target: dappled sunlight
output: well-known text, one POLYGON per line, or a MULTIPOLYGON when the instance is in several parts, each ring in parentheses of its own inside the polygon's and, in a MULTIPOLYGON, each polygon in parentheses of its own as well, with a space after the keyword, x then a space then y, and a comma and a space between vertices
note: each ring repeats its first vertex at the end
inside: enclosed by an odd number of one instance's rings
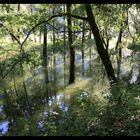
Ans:
POLYGON ((138 17, 140 13, 138 4, 107 4, 103 5, 93 4, 28 4, 0 4, 1 17, 0 22, 0 112, 0 136, 23 136, 21 135, 30 136, 101 136, 140 135, 140 99, 139 95, 140 89, 140 48, 139 25, 138 17))
POLYGON ((67 93, 65 94, 74 94, 77 92, 75 91, 81 90, 85 90, 89 88, 91 83, 91 79, 89 78, 85 79, 87 78, 80 78, 76 80, 76 82, 70 85, 68 85, 64 91, 65 92, 67 93))

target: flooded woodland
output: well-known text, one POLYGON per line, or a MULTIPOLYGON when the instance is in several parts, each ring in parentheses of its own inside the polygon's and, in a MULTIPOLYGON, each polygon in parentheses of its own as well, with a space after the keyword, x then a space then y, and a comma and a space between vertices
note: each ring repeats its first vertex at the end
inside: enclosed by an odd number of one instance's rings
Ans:
POLYGON ((0 94, 0 136, 140 136, 140 44, 140 4, 0 4, 0 94))

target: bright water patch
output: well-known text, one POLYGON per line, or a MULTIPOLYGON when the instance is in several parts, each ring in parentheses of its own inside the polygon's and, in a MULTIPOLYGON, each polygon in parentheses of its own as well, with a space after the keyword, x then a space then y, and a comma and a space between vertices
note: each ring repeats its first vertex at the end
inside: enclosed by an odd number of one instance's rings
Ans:
POLYGON ((84 65, 84 69, 85 71, 88 70, 90 65, 89 64, 89 60, 87 59, 85 59, 84 65))
MULTIPOLYGON (((4 135, 8 130, 8 126, 9 128, 8 123, 9 123, 6 119, 5 121, 1 121, 0 124, 0 136, 4 135)), ((3 109, 3 105, 0 105, 0 118, 3 118, 4 114, 3 109)))
POLYGON ((4 135, 8 130, 8 126, 9 122, 8 121, 4 121, 0 123, 0 136, 4 135))

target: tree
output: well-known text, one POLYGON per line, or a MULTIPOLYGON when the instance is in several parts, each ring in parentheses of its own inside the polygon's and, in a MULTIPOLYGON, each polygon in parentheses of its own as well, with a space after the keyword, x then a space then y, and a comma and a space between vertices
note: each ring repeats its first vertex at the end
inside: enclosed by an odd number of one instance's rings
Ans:
POLYGON ((82 44, 81 42, 82 51, 81 49, 82 57, 82 76, 84 76, 84 45, 85 35, 84 37, 85 31, 85 21, 83 21, 82 34, 82 42, 81 40, 82 44))
MULTIPOLYGON (((69 15, 67 16, 68 30, 68 37, 69 41, 70 55, 70 64, 69 79, 69 84, 74 83, 75 77, 75 51, 73 46, 72 45, 73 41, 72 38, 72 34, 71 25, 72 27, 71 20, 71 15, 69 15)), ((71 4, 68 4, 66 5, 67 9, 67 13, 70 14, 71 14, 71 4)))
POLYGON ((110 85, 111 85, 117 82, 114 72, 112 64, 107 51, 106 50, 103 44, 103 41, 102 41, 98 27, 95 21, 95 18, 93 14, 92 9, 90 4, 86 4, 85 7, 87 15, 88 21, 89 24, 95 39, 97 50, 99 54, 99 56, 100 56, 104 66, 105 66, 106 71, 109 81, 110 85))
MULTIPOLYGON (((17 7, 17 12, 20 12, 20 4, 18 4, 17 7)), ((18 34, 19 33, 20 31, 19 27, 17 30, 18 34)), ((18 35, 18 39, 20 40, 20 36, 18 35)))
POLYGON ((46 24, 44 24, 44 37, 43 50, 43 63, 45 70, 45 83, 48 83, 49 79, 48 81, 48 59, 47 46, 47 31, 46 24))
MULTIPOLYGON (((66 65, 66 48, 65 50, 66 46, 66 35, 65 30, 66 32, 65 21, 65 15, 64 18, 64 22, 63 27, 64 31, 63 35, 64 45, 64 50, 63 48, 64 52, 63 56, 65 57, 63 57, 64 63, 64 86, 65 84, 66 75, 65 77, 65 71, 66 67, 65 69, 66 65)), ((65 5, 65 3, 63 6, 64 12, 65 14, 65 8, 66 10, 65 5)))
MULTIPOLYGON (((55 21, 53 18, 53 62, 54 76, 54 83, 56 83, 56 56, 55 49, 56 45, 55 47, 56 43, 55 30, 54 26, 55 28, 55 21)), ((52 10, 52 15, 55 15, 55 7, 53 7, 52 10)))

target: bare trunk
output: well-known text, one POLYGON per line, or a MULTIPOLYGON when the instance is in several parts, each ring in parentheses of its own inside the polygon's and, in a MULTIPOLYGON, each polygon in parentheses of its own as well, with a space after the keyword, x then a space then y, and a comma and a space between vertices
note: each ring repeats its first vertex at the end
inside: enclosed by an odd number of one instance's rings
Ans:
POLYGON ((84 37, 85 31, 85 22, 83 20, 83 25, 82 29, 83 27, 82 31, 83 29, 82 36, 82 45, 81 43, 82 51, 81 49, 82 57, 82 76, 84 76, 84 43, 85 35, 84 37))
POLYGON ((47 31, 46 24, 44 24, 44 39, 43 52, 43 64, 44 68, 45 80, 45 93, 44 97, 46 97, 47 103, 48 104, 49 95, 47 94, 49 94, 48 89, 48 82, 49 84, 48 75, 48 59, 47 54, 48 56, 47 51, 47 31))
MULTIPOLYGON (((67 17, 68 29, 68 33, 69 39, 68 37, 69 41, 70 55, 70 64, 69 79, 69 84, 74 83, 75 77, 75 51, 73 46, 72 48, 72 34, 71 25, 72 27, 71 21, 71 17, 69 14, 67 17)), ((71 4, 67 4, 66 7, 67 5, 67 13, 71 13, 71 4)))
MULTIPOLYGON (((64 64, 64 86, 66 82, 65 70, 66 68, 65 69, 66 63, 66 50, 65 49, 66 45, 66 41, 65 28, 65 23, 64 26, 64 35, 63 33, 64 37, 64 58, 63 56, 64 64)), ((65 12, 65 3, 64 5, 64 14, 65 12)), ((65 15, 64 17, 64 24, 65 22, 65 15)))
MULTIPOLYGON (((90 45, 89 51, 90 63, 90 75, 91 73, 91 47, 90 45)), ((89 37, 91 40, 91 33, 92 31, 90 30, 89 37)))
POLYGON ((117 79, 121 78, 120 77, 120 73, 121 65, 122 53, 122 49, 120 47, 119 49, 118 52, 119 50, 117 61, 118 68, 117 73, 117 79))
MULTIPOLYGON (((55 29, 53 28, 53 61, 54 75, 54 85, 56 82, 56 62, 55 49, 56 40, 55 35, 55 29)), ((53 19, 53 27, 56 27, 55 26, 55 21, 53 19)), ((54 9, 53 7, 53 13, 52 11, 53 15, 55 14, 54 9)))
POLYGON ((49 82, 48 77, 48 63, 47 50, 47 31, 46 24, 44 24, 44 39, 43 52, 43 64, 45 71, 45 83, 47 84, 49 82))
POLYGON ((42 36, 41 27, 40 29, 39 39, 39 43, 41 43, 42 36))
MULTIPOLYGON (((19 36, 20 32, 20 29, 18 28, 17 30, 18 34, 17 38, 18 38, 19 41, 20 39, 20 34, 19 36)), ((20 4, 18 4, 18 10, 16 11, 20 12, 20 4)))
POLYGON ((118 65, 117 70, 117 79, 119 79, 120 72, 121 64, 122 52, 122 48, 119 47, 118 49, 119 43, 121 43, 122 35, 123 31, 122 30, 122 23, 121 26, 118 38, 115 49, 117 54, 117 67, 118 65))
POLYGON ((116 79, 112 65, 111 61, 109 57, 108 53, 104 47, 100 34, 97 24, 96 24, 94 16, 92 11, 91 6, 90 4, 86 4, 85 7, 88 19, 89 24, 94 36, 97 48, 98 53, 101 59, 106 71, 109 81, 110 85, 111 85, 117 82, 116 79))

